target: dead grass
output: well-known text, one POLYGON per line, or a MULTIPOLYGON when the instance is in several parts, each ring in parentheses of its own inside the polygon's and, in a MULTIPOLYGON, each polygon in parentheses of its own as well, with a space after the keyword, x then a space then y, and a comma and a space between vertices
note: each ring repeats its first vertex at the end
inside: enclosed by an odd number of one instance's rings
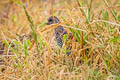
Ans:
POLYGON ((4 48, 4 53, 0 55, 0 60, 2 60, 2 64, 0 66, 0 79, 3 80, 120 80, 120 11, 120 0, 105 1, 107 0, 83 0, 85 1, 77 0, 55 0, 54 4, 50 5, 52 0, 46 1, 40 1, 39 4, 35 1, 30 2, 29 0, 25 0, 27 1, 26 11, 31 18, 29 19, 33 21, 35 32, 33 33, 37 34, 37 43, 35 44, 31 43, 35 41, 34 35, 30 36, 32 32, 31 27, 30 28, 31 23, 28 19, 24 10, 18 2, 14 1, 10 4, 9 11, 7 17, 2 16, 0 24, 0 40, 6 44, 4 48), (63 25, 65 29, 74 34, 74 38, 70 41, 72 44, 72 52, 69 57, 66 54, 65 45, 63 48, 59 48, 56 43, 54 35, 53 27, 55 27, 58 25, 63 25), (61 20, 60 24, 50 26, 44 25, 45 21, 50 15, 55 15, 61 20), (83 37, 80 36, 83 32, 83 37), (80 40, 80 43, 75 40, 80 40), (82 39, 80 39, 83 38, 83 42, 82 39))

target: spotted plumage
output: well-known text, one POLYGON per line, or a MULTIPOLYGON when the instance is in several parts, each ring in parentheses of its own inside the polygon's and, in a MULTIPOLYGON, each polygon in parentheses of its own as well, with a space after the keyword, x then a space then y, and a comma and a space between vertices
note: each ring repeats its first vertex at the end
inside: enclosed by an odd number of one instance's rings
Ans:
MULTIPOLYGON (((63 46, 63 36, 66 34, 68 34, 66 30, 62 27, 64 26, 59 25, 58 26, 54 28, 54 32, 57 44, 61 47, 63 46)), ((54 16, 52 16, 48 18, 48 25, 55 24, 56 23, 60 23, 60 20, 56 17, 54 16)), ((68 45, 70 46, 67 46, 67 52, 65 52, 69 55, 70 54, 72 49, 72 45, 68 45)), ((68 39, 69 40, 72 35, 72 33, 70 33, 68 39)))

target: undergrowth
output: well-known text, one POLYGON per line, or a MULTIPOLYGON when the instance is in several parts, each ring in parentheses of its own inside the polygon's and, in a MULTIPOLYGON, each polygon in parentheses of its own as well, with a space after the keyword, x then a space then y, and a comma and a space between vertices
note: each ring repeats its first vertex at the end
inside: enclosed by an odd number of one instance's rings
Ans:
MULTIPOLYGON (((54 0, 56 1, 48 0, 30 1, 28 0, 24 1, 14 0, 10 0, 5 3, 10 5, 7 11, 7 17, 1 15, 2 17, 0 20, 0 41, 0 49, 3 49, 4 52, 0 51, 0 79, 3 80, 19 80, 17 79, 24 80, 120 80, 120 11, 119 13, 120 7, 120 0, 83 0, 85 1, 79 0, 54 0), (72 51, 69 57, 66 53, 67 51, 66 48, 66 43, 61 49, 56 43, 54 32, 54 28, 59 25, 62 25, 68 32, 73 34, 73 39, 67 42, 72 44, 72 51), (48 17, 55 16, 60 19, 61 23, 52 25, 46 25, 48 17)), ((63 40, 65 44, 67 41, 68 35, 65 35, 63 40)), ((3 4, 1 0, 1 4, 3 4)))

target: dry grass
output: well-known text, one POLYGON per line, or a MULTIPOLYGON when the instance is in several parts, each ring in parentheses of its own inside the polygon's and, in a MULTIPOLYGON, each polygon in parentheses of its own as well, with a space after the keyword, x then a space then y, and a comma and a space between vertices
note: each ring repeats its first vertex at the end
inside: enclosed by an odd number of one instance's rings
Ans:
MULTIPOLYGON (((31 2, 28 0, 26 0, 26 14, 23 7, 19 3, 14 0, 13 2, 7 2, 4 4, 9 4, 7 9, 4 13, 7 11, 7 15, 4 15, 1 13, 0 32, 0 41, 4 42, 6 45, 4 48, 4 53, 0 55, 0 59, 2 60, 2 64, 0 64, 0 80, 120 80, 120 0, 110 0, 112 1, 104 0, 82 0, 84 1, 78 0, 57 0, 53 3, 51 2, 52 0, 45 1, 41 0, 39 3, 34 0, 31 2), (56 44, 54 34, 53 28, 58 25, 63 25, 65 29, 73 32, 74 36, 73 40, 69 41, 72 43, 72 53, 68 56, 64 53, 66 53, 65 45, 61 48, 56 44), (56 15, 62 22, 59 24, 50 26, 44 25, 47 18, 52 15, 56 15), (30 33, 37 34, 37 42, 35 36, 36 35, 29 36, 32 34, 30 33), (35 29, 31 30, 30 24, 35 29), (76 38, 78 41, 80 42, 76 42, 76 38), (33 44, 34 40, 36 44, 33 44)), ((2 13, 4 6, 0 6, 2 13)))

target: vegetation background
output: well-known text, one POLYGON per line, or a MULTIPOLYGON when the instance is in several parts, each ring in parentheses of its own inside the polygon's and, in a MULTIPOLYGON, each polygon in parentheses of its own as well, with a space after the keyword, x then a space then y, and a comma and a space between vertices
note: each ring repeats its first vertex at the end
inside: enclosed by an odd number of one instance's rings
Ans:
MULTIPOLYGON (((120 80, 120 0, 0 0, 0 80, 120 80), (64 28, 72 33, 74 37, 72 41, 69 42, 72 44, 72 52, 68 57, 66 54, 66 44, 61 48, 57 45, 55 40, 53 28, 58 25, 49 26, 45 24, 48 17, 52 16, 57 16, 61 21, 60 25, 64 26, 64 28)), ((68 38, 64 35, 64 42, 68 38)))

